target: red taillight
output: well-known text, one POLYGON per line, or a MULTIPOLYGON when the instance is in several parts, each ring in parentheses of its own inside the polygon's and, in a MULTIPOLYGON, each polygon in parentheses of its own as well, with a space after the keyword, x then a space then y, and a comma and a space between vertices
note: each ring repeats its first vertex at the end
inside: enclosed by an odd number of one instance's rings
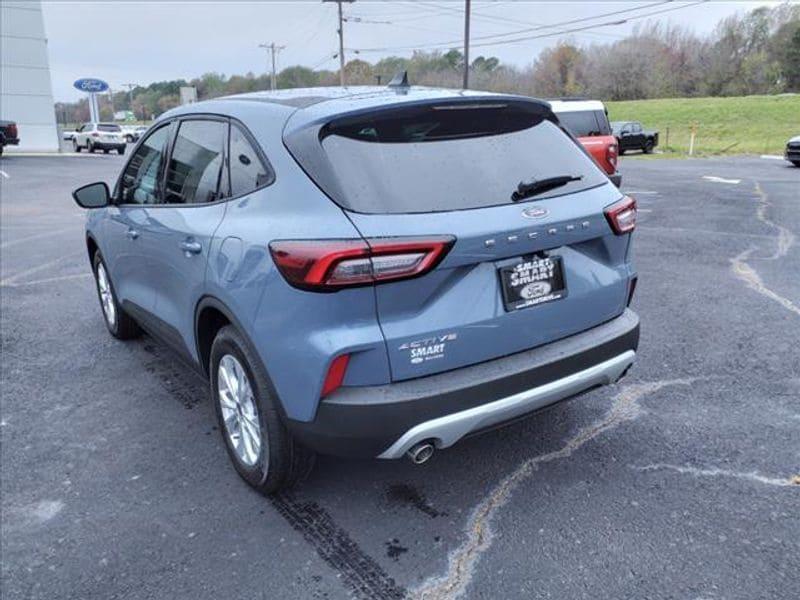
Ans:
POLYGON ((349 360, 349 354, 343 354, 335 358, 331 363, 324 381, 320 396, 322 399, 332 393, 342 385, 349 360))
POLYGON ((331 291, 345 287, 364 285, 419 276, 431 270, 443 259, 456 239, 451 236, 436 236, 421 238, 373 238, 365 240, 317 240, 309 241, 293 240, 272 242, 269 246, 273 259, 286 280, 295 287, 315 291, 331 291))
POLYGON ((606 151, 606 159, 609 164, 616 170, 617 165, 618 161, 618 148, 617 144, 610 144, 606 151))
POLYGON ((637 212, 636 200, 626 195, 623 199, 605 208, 604 213, 611 227, 615 234, 620 235, 626 234, 631 232, 635 229, 637 212))

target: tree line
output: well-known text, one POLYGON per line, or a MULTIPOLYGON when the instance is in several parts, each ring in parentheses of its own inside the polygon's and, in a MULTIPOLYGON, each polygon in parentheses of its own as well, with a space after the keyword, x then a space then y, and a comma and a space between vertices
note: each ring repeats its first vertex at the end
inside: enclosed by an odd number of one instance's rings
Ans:
MULTIPOLYGON (((529 66, 521 68, 501 63, 496 57, 479 56, 470 62, 471 88, 544 97, 584 96, 606 100, 626 100, 678 97, 730 96, 800 92, 800 5, 787 4, 771 7, 761 7, 746 13, 732 15, 720 21, 709 35, 699 36, 687 27, 650 22, 635 29, 632 34, 612 43, 579 45, 571 41, 562 41, 540 53, 529 66)), ((111 120, 113 111, 132 110, 138 120, 146 121, 180 104, 180 86, 194 86, 200 100, 227 95, 270 89, 269 74, 224 75, 217 73, 207 73, 195 79, 156 82, 125 91, 116 91, 101 105, 101 118, 111 120)), ((372 64, 359 58, 348 61, 345 67, 345 77, 349 85, 385 84, 398 72, 406 70, 413 84, 460 88, 464 61, 463 53, 457 49, 446 51, 414 51, 410 57, 389 56, 372 64)), ((339 83, 338 71, 314 70, 301 66, 290 66, 277 73, 276 84, 279 89, 335 85, 339 83)), ((58 121, 66 123, 84 122, 89 118, 88 102, 84 99, 75 103, 56 103, 58 121)))

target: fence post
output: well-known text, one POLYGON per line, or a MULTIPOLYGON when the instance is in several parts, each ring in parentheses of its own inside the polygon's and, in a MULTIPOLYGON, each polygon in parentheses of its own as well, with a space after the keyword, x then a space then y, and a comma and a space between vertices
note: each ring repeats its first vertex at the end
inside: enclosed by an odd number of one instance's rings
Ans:
POLYGON ((665 133, 665 137, 664 148, 665 150, 669 150, 669 136, 670 130, 669 126, 666 126, 665 133))
POLYGON ((697 124, 698 123, 694 122, 691 127, 690 137, 689 150, 688 154, 691 156, 693 155, 694 146, 696 133, 697 133, 697 124))

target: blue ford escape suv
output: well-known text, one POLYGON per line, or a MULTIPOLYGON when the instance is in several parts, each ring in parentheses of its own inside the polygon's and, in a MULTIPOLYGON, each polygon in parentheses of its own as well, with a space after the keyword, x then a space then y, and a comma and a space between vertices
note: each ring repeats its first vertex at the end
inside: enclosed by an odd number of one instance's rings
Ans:
POLYGON ((106 325, 113 336, 127 340, 145 330, 169 344, 208 377, 221 431, 234 466, 245 480, 265 494, 286 487, 309 470, 315 452, 392 459, 407 455, 419 463, 463 437, 620 378, 634 361, 639 335, 638 317, 628 308, 637 278, 629 257, 636 203, 621 194, 542 101, 517 96, 396 86, 388 88, 311 89, 240 95, 185 106, 164 114, 134 148, 113 191, 100 182, 75 190, 74 199, 88 211, 86 241, 106 325))

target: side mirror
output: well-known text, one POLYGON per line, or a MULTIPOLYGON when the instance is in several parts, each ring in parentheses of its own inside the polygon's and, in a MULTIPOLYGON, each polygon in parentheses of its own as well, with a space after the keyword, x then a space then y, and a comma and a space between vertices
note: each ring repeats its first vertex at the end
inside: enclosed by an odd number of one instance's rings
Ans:
POLYGON ((108 185, 104 182, 96 182, 81 187, 73 191, 72 195, 75 201, 80 207, 88 209, 101 208, 110 204, 110 195, 108 185))

